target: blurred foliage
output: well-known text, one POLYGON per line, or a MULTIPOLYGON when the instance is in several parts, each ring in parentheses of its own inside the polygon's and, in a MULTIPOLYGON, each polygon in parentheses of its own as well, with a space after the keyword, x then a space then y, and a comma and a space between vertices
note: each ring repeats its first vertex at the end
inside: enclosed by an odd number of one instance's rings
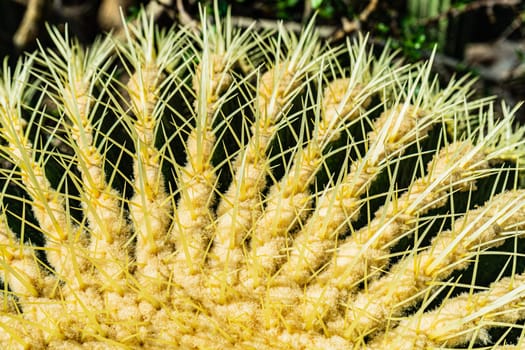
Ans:
MULTIPOLYGON (((453 57, 462 58, 464 47, 470 41, 490 41, 511 33, 515 36, 523 37, 521 22, 525 19, 525 1, 515 0, 425 0, 389 1, 379 0, 368 18, 359 23, 359 29, 368 32, 378 39, 390 39, 395 47, 401 49, 406 57, 415 61, 426 56, 437 46, 437 51, 453 57), (516 27, 513 31, 511 25, 516 27)), ((341 0, 285 0, 263 1, 231 0, 219 0, 219 8, 223 15, 227 12, 228 5, 232 7, 233 14, 258 18, 275 18, 298 21, 305 23, 313 13, 317 13, 319 23, 341 27, 342 20, 352 21, 358 19, 363 10, 373 1, 341 0)), ((211 11, 213 0, 202 1, 211 11)))
MULTIPOLYGON (((280 0, 260 1, 238 0, 217 0, 220 15, 225 16, 230 6, 233 16, 252 18, 279 19, 305 24, 315 12, 318 24, 330 26, 337 30, 343 30, 349 34, 345 24, 352 23, 351 31, 360 30, 370 33, 372 37, 378 40, 390 40, 395 48, 399 48, 408 59, 413 60, 424 58, 437 46, 437 51, 451 57, 462 59, 466 43, 472 42, 486 42, 493 41, 502 37, 521 38, 525 37, 522 24, 525 19, 525 0, 332 0, 280 0), (365 17, 361 16, 369 10, 365 17)), ((120 20, 117 4, 108 11, 101 4, 112 1, 124 7, 124 15, 131 21, 142 7, 155 3, 155 0, 49 0, 53 4, 46 15, 41 17, 51 24, 60 25, 67 22, 70 33, 79 38, 81 42, 89 43, 103 30, 119 30, 112 27, 108 28, 96 21, 103 17, 101 13, 120 20)), ((12 43, 12 38, 21 22, 29 0, 0 0, 0 54, 12 56, 15 49, 12 43)), ((180 4, 184 13, 195 20, 199 15, 199 7, 205 7, 209 13, 213 12, 213 0, 166 0, 163 10, 167 13, 168 25, 176 21, 180 4)), ((38 40, 45 43, 45 29, 42 21, 38 40)), ((37 47, 29 44, 25 49, 30 50, 37 47)))

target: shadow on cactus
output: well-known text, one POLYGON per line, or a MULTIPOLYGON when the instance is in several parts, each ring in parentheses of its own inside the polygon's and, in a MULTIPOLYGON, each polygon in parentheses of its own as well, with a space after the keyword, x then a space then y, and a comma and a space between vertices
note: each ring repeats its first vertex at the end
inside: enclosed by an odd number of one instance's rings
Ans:
POLYGON ((524 130, 513 128, 513 111, 504 106, 503 116, 495 117, 490 100, 469 100, 471 82, 461 78, 441 87, 430 72, 430 63, 403 66, 388 49, 376 57, 365 38, 350 40, 341 47, 322 46, 311 23, 299 37, 280 27, 274 32, 236 31, 228 20, 203 21, 197 34, 185 28, 161 31, 142 14, 136 25, 126 25, 124 41, 108 37, 85 49, 55 29, 50 30, 55 46, 29 55, 12 70, 4 64, 0 95, 2 213, 0 223, 1 276, 4 282, 0 332, 1 347, 12 349, 192 349, 292 349, 396 349, 520 347, 525 316, 525 283, 522 235, 525 227, 525 191, 519 189, 524 130))

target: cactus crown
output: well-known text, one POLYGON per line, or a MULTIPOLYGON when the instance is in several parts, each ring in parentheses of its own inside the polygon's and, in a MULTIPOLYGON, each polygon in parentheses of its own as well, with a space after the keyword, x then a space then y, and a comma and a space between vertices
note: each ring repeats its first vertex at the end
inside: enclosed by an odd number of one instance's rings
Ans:
POLYGON ((183 348, 425 349, 432 347, 503 347, 509 340, 519 345, 525 290, 519 239, 525 227, 525 192, 519 189, 519 166, 523 154, 524 129, 513 129, 513 111, 504 106, 503 115, 496 119, 490 100, 469 100, 471 81, 462 77, 441 88, 430 72, 431 63, 402 65, 388 47, 377 57, 363 36, 338 47, 322 46, 311 23, 299 37, 281 27, 270 33, 234 29, 229 20, 202 21, 199 34, 184 28, 160 30, 143 14, 136 24, 126 24, 124 41, 107 36, 86 49, 54 28, 49 30, 55 46, 29 55, 12 70, 5 63, 0 84, 1 181, 0 270, 4 282, 0 329, 2 348, 52 349, 183 348))

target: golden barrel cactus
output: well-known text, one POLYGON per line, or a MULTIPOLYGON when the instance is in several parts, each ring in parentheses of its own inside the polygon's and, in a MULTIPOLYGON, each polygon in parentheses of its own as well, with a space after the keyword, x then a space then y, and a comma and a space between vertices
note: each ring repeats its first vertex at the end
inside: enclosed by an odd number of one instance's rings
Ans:
POLYGON ((364 37, 333 47, 321 44, 311 23, 298 37, 280 26, 273 32, 233 29, 230 20, 203 20, 197 33, 185 27, 161 31, 143 14, 136 23, 124 26, 124 40, 107 36, 86 49, 56 29, 49 29, 55 47, 43 48, 21 60, 13 69, 4 64, 0 87, 1 183, 0 248, 3 306, 0 317, 0 344, 3 349, 362 349, 503 348, 523 347, 520 334, 525 313, 525 280, 521 237, 525 228, 525 191, 519 188, 524 130, 513 126, 513 111, 503 106, 503 115, 496 117, 490 99, 471 100, 471 82, 464 78, 442 85, 430 74, 431 62, 403 65, 387 47, 377 55, 364 37))

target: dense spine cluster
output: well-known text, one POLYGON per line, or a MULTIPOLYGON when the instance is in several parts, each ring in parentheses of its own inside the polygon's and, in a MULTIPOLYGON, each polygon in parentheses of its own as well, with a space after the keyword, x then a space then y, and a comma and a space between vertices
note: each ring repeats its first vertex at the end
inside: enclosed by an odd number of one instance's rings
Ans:
POLYGON ((281 27, 270 33, 234 29, 229 20, 203 20, 198 34, 185 27, 161 31, 143 14, 136 23, 124 26, 124 39, 105 37, 86 49, 56 29, 49 30, 55 48, 41 48, 11 68, 5 64, 0 82, 0 144, 2 200, 0 220, 0 275, 4 284, 0 326, 0 347, 12 349, 290 349, 426 349, 430 347, 520 348, 522 336, 515 334, 525 316, 524 264, 518 248, 525 228, 525 191, 519 188, 525 130, 513 127, 513 112, 503 105, 503 115, 496 117, 490 99, 470 100, 470 81, 464 78, 441 85, 431 74, 431 62, 403 65, 387 47, 379 55, 362 36, 336 47, 321 45, 312 22, 298 37, 281 27), (506 259, 500 271, 480 280, 483 260, 491 255, 506 259))

